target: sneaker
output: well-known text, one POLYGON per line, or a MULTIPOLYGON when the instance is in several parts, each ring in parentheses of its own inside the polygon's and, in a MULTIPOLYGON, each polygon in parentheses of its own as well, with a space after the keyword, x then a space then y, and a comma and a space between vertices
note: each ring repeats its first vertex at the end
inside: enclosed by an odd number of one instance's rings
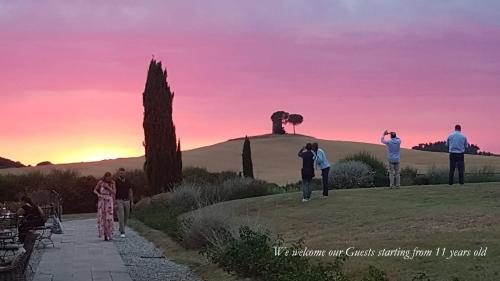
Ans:
POLYGON ((126 237, 124 233, 122 233, 121 235, 120 233, 120 238, 125 238, 126 237))
POLYGON ((322 199, 326 199, 329 197, 324 195, 323 195, 319 198, 322 199))
POLYGON ((304 198, 303 200, 302 198, 302 202, 308 202, 309 200, 304 198))

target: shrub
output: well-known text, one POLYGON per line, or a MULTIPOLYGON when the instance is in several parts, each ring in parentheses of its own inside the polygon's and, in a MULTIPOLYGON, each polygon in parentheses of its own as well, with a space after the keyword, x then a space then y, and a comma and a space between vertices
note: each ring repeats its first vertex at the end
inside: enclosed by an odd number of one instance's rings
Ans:
POLYGON ((374 173, 374 185, 378 187, 381 186, 388 186, 389 184, 388 173, 386 164, 371 153, 364 151, 348 156, 341 160, 341 162, 354 161, 359 161, 364 163, 369 166, 369 167, 374 173))
POLYGON ((182 185, 175 187, 170 193, 167 199, 167 205, 176 213, 182 214, 183 213, 197 209, 200 207, 200 192, 199 188, 193 185, 189 184, 182 184, 182 185))
MULTIPOLYGON (((240 226, 238 238, 227 232, 219 236, 225 238, 225 243, 218 243, 223 247, 215 247, 209 246, 203 249, 201 253, 214 263, 217 264, 229 273, 233 273, 240 277, 252 277, 259 280, 274 281, 290 281, 294 280, 309 281, 329 281, 333 280, 346 281, 347 279, 343 274, 341 270, 345 257, 337 259, 335 263, 323 264, 313 264, 305 257, 298 255, 275 255, 275 247, 282 247, 284 244, 283 238, 279 237, 275 240, 271 239, 269 231, 256 231, 247 226, 240 226)), ((292 252, 295 250, 303 249, 303 242, 300 241, 291 245, 288 249, 292 252)))
POLYGON ((412 279, 412 281, 431 281, 431 280, 425 273, 421 272, 417 273, 412 279))
POLYGON ((260 180, 256 180, 249 178, 244 178, 238 177, 236 178, 232 178, 225 180, 221 186, 220 192, 222 200, 223 201, 233 200, 246 198, 263 196, 273 194, 273 190, 278 186, 260 180))
POLYGON ((373 266, 369 266, 369 270, 367 276, 366 276, 361 280, 364 281, 389 281, 389 279, 384 271, 382 271, 373 266))
POLYGON ((187 167, 183 169, 183 182, 188 183, 200 185, 214 185, 223 183, 226 180, 230 178, 234 178, 238 177, 238 173, 230 171, 225 171, 217 173, 210 172, 203 168, 195 167, 187 167))
POLYGON ((218 240, 218 234, 223 233, 231 233, 230 216, 224 212, 218 211, 202 212, 196 211, 191 213, 181 220, 180 236, 183 246, 188 249, 200 249, 208 245, 210 241, 214 241, 218 240))
POLYGON ((334 188, 345 188, 347 189, 352 188, 365 187, 369 187, 373 186, 373 175, 368 166, 362 162, 356 161, 348 161, 346 162, 337 163, 332 166, 332 170, 330 174, 330 181, 334 188))
POLYGON ((169 199, 172 193, 163 193, 150 197, 144 198, 138 202, 133 210, 132 215, 150 227, 162 231, 178 241, 180 238, 180 223, 178 217, 180 214, 177 209, 169 207, 169 199))
POLYGON ((427 172, 426 174, 422 175, 418 175, 415 179, 415 184, 420 185, 426 185, 443 184, 448 183, 448 170, 444 168, 437 168, 434 164, 427 172))
POLYGON ((143 170, 132 170, 130 171, 126 171, 125 177, 128 179, 133 188, 134 194, 134 199, 136 202, 145 197, 153 195, 150 189, 148 188, 146 175, 143 170))
POLYGON ((404 167, 406 168, 401 169, 400 173, 401 177, 401 185, 406 186, 415 184, 418 173, 418 170, 414 168, 408 167, 404 167))

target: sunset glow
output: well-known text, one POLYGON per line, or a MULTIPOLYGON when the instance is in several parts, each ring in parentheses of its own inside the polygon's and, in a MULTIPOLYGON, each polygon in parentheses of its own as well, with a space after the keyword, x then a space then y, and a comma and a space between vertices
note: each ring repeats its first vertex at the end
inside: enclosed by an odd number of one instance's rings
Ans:
POLYGON ((484 150, 500 153, 500 97, 500 1, 372 1, 350 0, 324 1, 137 1, 132 2, 56 1, 16 1, 0 0, 0 118, 1 122, 0 155, 29 165, 48 160, 54 163, 89 161, 143 155, 142 97, 148 64, 153 55, 167 67, 169 83, 174 91, 174 120, 184 150, 243 136, 269 133, 271 129, 270 115, 277 110, 303 114, 305 123, 297 127, 297 132, 321 138, 377 143, 383 129, 397 130, 407 148, 422 142, 443 140, 456 123, 461 123, 471 142, 476 143, 484 150))

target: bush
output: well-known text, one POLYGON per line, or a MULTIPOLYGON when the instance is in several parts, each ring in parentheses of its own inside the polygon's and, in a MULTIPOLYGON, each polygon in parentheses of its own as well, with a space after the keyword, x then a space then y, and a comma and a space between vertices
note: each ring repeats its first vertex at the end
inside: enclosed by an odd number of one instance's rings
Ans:
POLYGON ((231 178, 224 181, 221 186, 220 192, 222 201, 226 201, 246 198, 263 196, 272 194, 277 186, 278 185, 268 183, 264 181, 251 179, 252 178, 244 178, 238 177, 236 178, 231 178))
POLYGON ((369 187, 373 186, 373 175, 368 166, 362 162, 356 161, 348 161, 334 164, 331 171, 329 180, 334 188, 342 189, 343 188, 348 189, 350 188, 369 187))
POLYGON ((401 169, 400 173, 401 177, 401 185, 406 186, 415 184, 418 173, 418 170, 414 168, 408 167, 404 167, 406 168, 401 169))
POLYGON ((222 184, 226 180, 230 178, 234 178, 238 177, 238 173, 230 171, 225 171, 217 173, 210 172, 203 168, 195 167, 187 167, 183 169, 183 183, 189 183, 199 185, 213 185, 222 184))
POLYGON ((189 184, 182 184, 182 185, 175 187, 170 193, 167 199, 168 205, 174 212, 180 214, 200 208, 200 192, 199 188, 193 185, 189 184))
POLYGON ((363 278, 362 281, 389 281, 389 279, 384 271, 382 271, 373 266, 369 266, 369 268, 368 275, 363 278))
POLYGON ((138 202, 141 199, 148 196, 151 196, 152 194, 151 190, 148 188, 147 179, 146 175, 143 170, 132 170, 130 171, 126 171, 125 177, 131 184, 133 188, 134 196, 134 201, 138 202))
POLYGON ((448 170, 444 168, 437 168, 437 167, 433 165, 427 172, 426 174, 422 175, 418 175, 415 179, 415 184, 418 185, 429 185, 440 184, 444 184, 448 183, 448 170))
POLYGON ((211 242, 218 241, 218 234, 227 232, 231 233, 230 216, 227 214, 219 211, 203 212, 195 211, 190 214, 181 220, 180 238, 184 247, 188 249, 200 249, 206 246, 211 242))
POLYGON ((388 186, 389 184, 388 172, 387 167, 385 163, 369 152, 364 151, 345 157, 341 162, 353 161, 357 161, 362 162, 369 166, 369 167, 374 174, 374 185, 377 187, 384 186, 388 186))
MULTIPOLYGON (((338 258, 335 263, 321 264, 313 264, 305 257, 298 255, 275 255, 275 247, 283 247, 284 243, 283 239, 279 237, 275 240, 271 239, 268 231, 255 231, 246 225, 239 228, 239 237, 234 237, 228 231, 218 236, 225 240, 216 247, 210 245, 201 251, 209 260, 223 268, 226 272, 235 274, 240 277, 251 277, 258 280, 275 281, 292 281, 296 280, 305 281, 330 281, 334 280, 343 281, 348 281, 341 270, 345 257, 338 258)), ((291 252, 304 248, 302 241, 291 245, 288 249, 291 252)))

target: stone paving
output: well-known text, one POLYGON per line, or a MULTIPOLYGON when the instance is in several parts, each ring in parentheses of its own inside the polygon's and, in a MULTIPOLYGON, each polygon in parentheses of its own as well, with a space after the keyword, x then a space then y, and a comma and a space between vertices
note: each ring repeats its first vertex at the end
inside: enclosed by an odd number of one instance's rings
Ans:
POLYGON ((65 234, 52 236, 55 243, 55 247, 49 246, 42 251, 42 256, 34 277, 34 281, 132 281, 116 247, 113 242, 104 241, 97 237, 96 222, 95 218, 85 220, 65 221, 63 224, 65 234))

